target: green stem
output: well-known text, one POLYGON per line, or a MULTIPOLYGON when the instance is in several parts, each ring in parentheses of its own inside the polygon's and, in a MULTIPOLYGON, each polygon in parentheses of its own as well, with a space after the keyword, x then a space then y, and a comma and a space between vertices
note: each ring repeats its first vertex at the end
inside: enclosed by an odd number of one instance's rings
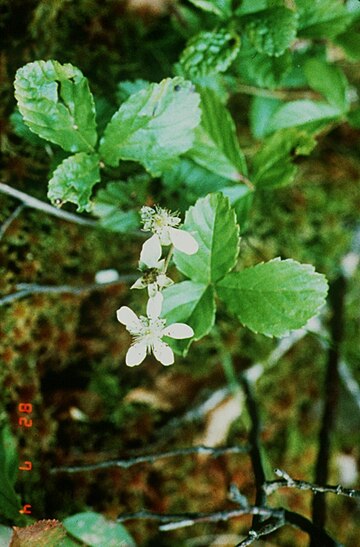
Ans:
POLYGON ((166 274, 171 258, 173 254, 174 248, 173 244, 170 248, 169 252, 166 258, 164 268, 164 273, 166 274))

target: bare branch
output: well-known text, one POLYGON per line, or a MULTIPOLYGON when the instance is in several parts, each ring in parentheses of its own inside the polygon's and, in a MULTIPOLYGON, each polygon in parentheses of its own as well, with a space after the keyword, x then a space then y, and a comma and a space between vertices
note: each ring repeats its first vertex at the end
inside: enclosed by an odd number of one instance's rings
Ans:
POLYGON ((338 495, 342 495, 354 498, 360 498, 360 490, 346 488, 340 485, 325 485, 323 486, 305 481, 293 479, 289 474, 284 471, 276 468, 274 471, 277 476, 281 477, 281 480, 267 481, 264 487, 267 494, 270 495, 280 488, 295 488, 301 490, 311 490, 312 492, 327 493, 332 493, 338 495))
POLYGON ((132 513, 124 513, 118 516, 117 522, 124 522, 130 520, 153 520, 164 524, 158 527, 162 531, 169 531, 191 526, 200 523, 213 523, 223 521, 227 521, 231 519, 247 515, 256 515, 276 519, 277 521, 284 520, 284 523, 301 529, 307 533, 318 542, 317 546, 326 547, 341 547, 341 544, 332 539, 322 528, 318 528, 309 520, 303 516, 283 508, 277 508, 261 507, 249 505, 245 507, 236 509, 205 513, 201 512, 189 512, 169 514, 155 513, 150 511, 144 510, 132 513))
POLYGON ((51 205, 18 190, 0 182, 0 192, 10 196, 21 201, 24 206, 39 210, 61 219, 86 226, 95 227, 99 227, 98 222, 90 219, 85 218, 79 215, 64 211, 52 206, 51 205))
POLYGON ((14 302, 20 299, 37 294, 69 294, 82 295, 91 292, 108 288, 112 286, 116 286, 125 282, 136 280, 138 274, 125 274, 119 276, 117 280, 109 283, 97 283, 80 286, 62 285, 57 286, 47 285, 42 285, 22 283, 16 285, 17 291, 1 298, 0 299, 0 307, 14 302))
POLYGON ((261 537, 269 534, 284 526, 286 523, 284 517, 278 519, 271 522, 267 522, 264 526, 260 527, 257 531, 253 530, 250 530, 247 537, 234 547, 247 547, 253 543, 261 537))
POLYGON ((236 446, 212 448, 201 445, 192 447, 177 449, 165 452, 154 454, 133 457, 128 459, 114 460, 106 461, 87 465, 77 466, 67 466, 54 468, 49 472, 52 474, 63 472, 72 474, 73 473, 118 467, 127 469, 128 468, 141 463, 153 463, 160 459, 182 456, 193 454, 200 455, 208 455, 215 458, 225 454, 243 454, 249 452, 249 446, 236 446))
POLYGON ((23 203, 19 205, 3 223, 0 227, 0 240, 1 240, 13 221, 17 218, 24 208, 25 206, 23 203))

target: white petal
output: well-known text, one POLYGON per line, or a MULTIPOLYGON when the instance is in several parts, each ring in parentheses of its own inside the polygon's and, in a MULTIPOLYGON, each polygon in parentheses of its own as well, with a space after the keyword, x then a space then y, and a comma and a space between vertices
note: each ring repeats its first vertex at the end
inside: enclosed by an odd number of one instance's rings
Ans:
POLYGON ((172 350, 166 343, 159 340, 154 344, 153 348, 153 352, 155 357, 159 362, 165 366, 166 366, 170 365, 174 363, 174 355, 172 350))
POLYGON ((143 277, 137 279, 134 284, 129 288, 133 289, 142 289, 146 287, 147 286, 143 279, 143 277))
POLYGON ((158 292, 157 283, 155 282, 147 285, 148 293, 149 297, 154 297, 158 292))
POLYGON ((192 327, 183 323, 175 323, 171 325, 170 325, 164 329, 162 334, 169 337, 179 339, 183 339, 192 337, 194 334, 192 327))
POLYGON ((159 274, 157 277, 157 283, 160 288, 165 288, 173 284, 174 283, 173 280, 172 280, 164 274, 159 274))
POLYGON ((170 227, 169 229, 171 240, 175 248, 184 253, 190 255, 195 254, 198 250, 199 246, 197 242, 193 236, 188 232, 170 227))
POLYGON ((141 323, 139 319, 135 313, 130 308, 126 306, 122 306, 122 307, 118 309, 116 313, 118 321, 124 325, 125 325, 127 329, 134 330, 141 328, 141 323))
POLYGON ((155 233, 154 235, 144 242, 141 252, 140 257, 140 263, 145 264, 149 268, 156 267, 161 256, 162 251, 159 238, 155 233))
POLYGON ((156 292, 155 296, 149 298, 147 305, 147 316, 152 319, 158 318, 160 315, 162 307, 163 300, 163 296, 160 292, 156 292))
POLYGON ((130 347, 127 352, 126 357, 126 365, 131 367, 139 365, 145 359, 146 355, 146 344, 140 342, 130 346, 130 347))

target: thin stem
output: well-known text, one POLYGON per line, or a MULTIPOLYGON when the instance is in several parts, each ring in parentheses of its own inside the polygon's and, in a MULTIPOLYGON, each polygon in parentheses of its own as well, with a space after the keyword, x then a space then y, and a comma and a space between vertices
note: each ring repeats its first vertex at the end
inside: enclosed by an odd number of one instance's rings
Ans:
POLYGON ((174 247, 172 244, 169 250, 168 254, 165 261, 164 268, 164 272, 166 275, 167 270, 169 266, 170 261, 174 251, 174 247))
POLYGON ((21 201, 23 205, 31 208, 36 209, 58 218, 76 223, 81 225, 95 227, 99 227, 98 222, 83 217, 66 211, 61 210, 27 194, 0 182, 0 193, 3 193, 21 201))
POLYGON ((3 223, 0 227, 0 240, 1 240, 13 221, 18 217, 24 208, 25 206, 22 202, 11 214, 3 223))
POLYGON ((175 449, 170 451, 154 454, 132 457, 134 458, 106 461, 88 465, 76 466, 66 466, 54 468, 49 472, 52 474, 63 472, 71 474, 86 471, 90 471, 118 467, 127 469, 128 468, 141 463, 153 463, 160 459, 169 458, 194 454, 199 455, 208 455, 214 458, 216 458, 225 454, 243 454, 249 452, 249 446, 240 446, 220 447, 214 448, 201 445, 187 448, 175 449))
POLYGON ((296 90, 292 89, 282 90, 272 90, 260 88, 254 86, 243 84, 239 84, 235 87, 237 92, 254 96, 258 96, 276 99, 287 100, 315 99, 321 98, 319 94, 313 91, 309 90, 296 90))
MULTIPOLYGON (((266 505, 266 494, 263 487, 266 481, 266 479, 262 460, 260 444, 260 420, 256 403, 249 383, 244 373, 240 378, 241 382, 246 398, 246 403, 251 422, 251 427, 249 435, 249 439, 251 447, 250 456, 254 473, 256 493, 255 498, 255 505, 266 505)), ((261 520, 255 515, 253 521, 253 526, 255 529, 259 527, 261 520)))
POLYGON ((332 493, 338 495, 342 495, 354 498, 360 498, 360 490, 345 488, 340 485, 320 485, 301 480, 294 479, 283 470, 276 469, 275 472, 282 480, 267 481, 264 487, 267 494, 271 494, 280 488, 295 488, 301 490, 311 490, 312 492, 325 493, 332 493))
POLYGON ((16 285, 17 291, 1 298, 0 299, 0 306, 12 303, 23 298, 37 294, 62 294, 66 293, 70 294, 81 295, 98 290, 105 289, 109 287, 118 285, 128 281, 133 281, 137 278, 136 274, 124 274, 115 281, 107 283, 97 283, 80 286, 62 285, 58 286, 21 283, 16 285))
MULTIPOLYGON (((339 371, 340 349, 343 333, 343 328, 344 316, 343 318, 346 283, 344 276, 341 276, 331 284, 329 294, 329 300, 332 311, 332 318, 330 323, 331 343, 329 347, 328 353, 326 375, 324 389, 324 408, 323 412, 322 423, 319 434, 319 447, 316 464, 315 473, 315 483, 320 484, 326 484, 328 477, 331 435, 334 427, 336 409, 338 400, 339 382, 339 371)), ((321 527, 325 526, 326 520, 326 499, 321 493, 315 492, 313 499, 312 509, 313 523, 321 527)), ((316 547, 313 539, 310 544, 310 547, 316 547)))

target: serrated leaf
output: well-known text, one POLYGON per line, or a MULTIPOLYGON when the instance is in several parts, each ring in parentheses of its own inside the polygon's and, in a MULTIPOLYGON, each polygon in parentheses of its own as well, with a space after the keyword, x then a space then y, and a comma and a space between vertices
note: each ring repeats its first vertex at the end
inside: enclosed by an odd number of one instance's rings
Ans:
POLYGON ((323 95, 331 105, 343 112, 347 111, 349 107, 348 94, 349 85, 345 75, 337 66, 329 64, 322 60, 315 58, 309 60, 305 63, 304 70, 309 86, 323 95))
POLYGON ((200 165, 222 177, 235 181, 241 180, 242 176, 247 174, 247 168, 244 155, 239 146, 234 122, 228 110, 210 89, 202 89, 201 94, 202 118, 200 126, 196 129, 194 145, 185 155, 200 165))
POLYGON ((288 128, 290 129, 279 130, 266 140, 260 150, 253 158, 253 171, 252 180, 258 188, 266 189, 284 186, 292 182, 296 174, 297 168, 293 163, 296 155, 308 155, 317 144, 313 136, 305 131, 295 128, 288 128))
POLYGON ((180 64, 185 74, 192 78, 226 71, 238 54, 240 46, 240 39, 237 34, 226 29, 221 29, 217 31, 204 31, 193 37, 188 43, 180 58, 180 64))
POLYGON ((174 258, 177 268, 185 275, 194 281, 208 284, 214 282, 224 276, 234 266, 237 259, 239 248, 239 228, 236 222, 236 216, 230 205, 229 200, 220 193, 215 193, 199 199, 194 206, 189 208, 185 216, 184 229, 193 233, 199 244, 199 249, 196 254, 189 256, 176 250, 174 252, 174 258))
POLYGON ((10 542, 13 531, 13 529, 7 526, 1 525, 0 523, 0 545, 4 546, 5 547, 9 547, 10 542))
POLYGON ((287 73, 291 70, 292 60, 292 55, 289 50, 285 51, 283 55, 277 57, 259 53, 253 48, 244 48, 240 52, 237 60, 234 64, 241 78, 250 83, 259 87, 263 87, 272 89, 277 87, 281 84, 287 73))
POLYGON ((241 5, 236 9, 235 14, 238 16, 245 15, 250 13, 254 13, 265 9, 268 8, 268 0, 242 0, 241 5))
POLYGON ((128 547, 136 547, 135 541, 126 529, 122 524, 105 519, 101 514, 93 512, 82 512, 64 519, 63 524, 66 530, 73 536, 79 540, 85 542, 88 547, 117 547, 124 544, 128 547))
POLYGON ((241 227, 242 231, 245 231, 248 223, 248 218, 254 198, 254 191, 247 186, 237 184, 232 186, 227 186, 221 189, 222 194, 228 198, 230 202, 231 206, 234 210, 236 214, 237 221, 241 227))
POLYGON ((138 211, 146 200, 148 187, 148 176, 137 177, 126 182, 122 181, 111 182, 107 184, 105 188, 101 188, 97 193, 92 204, 92 212, 100 218, 100 224, 105 228, 115 232, 126 233, 134 230, 140 227, 139 215, 138 211))
POLYGON ((240 24, 244 24, 249 40, 258 52, 277 57, 283 54, 287 48, 289 48, 296 36, 298 15, 295 11, 282 7, 275 7, 263 10, 247 16, 240 20, 240 24))
POLYGON ((57 144, 67 151, 74 152, 84 151, 88 152, 92 151, 97 139, 94 101, 87 80, 79 69, 69 64, 62 65, 55 60, 32 62, 19 69, 16 74, 15 83, 15 95, 18 102, 18 106, 25 122, 32 131, 42 138, 57 144))
POLYGON ((10 116, 10 121, 14 131, 16 135, 25 140, 34 146, 43 146, 47 143, 33 132, 29 128, 25 123, 21 114, 17 108, 10 116))
POLYGON ((283 103, 280 99, 276 99, 265 97, 257 96, 252 99, 251 103, 250 112, 250 123, 251 129, 253 136, 257 139, 262 139, 266 135, 266 131, 268 123, 270 119, 273 114, 279 107, 283 103))
POLYGON ((296 0, 296 4, 298 8, 299 16, 299 36, 315 38, 332 38, 344 31, 351 21, 351 16, 347 11, 341 0, 296 0))
POLYGON ((231 12, 231 6, 232 0, 190 0, 191 3, 197 7, 201 8, 205 11, 213 13, 223 18, 230 16, 231 12))
POLYGON ((169 341, 174 350, 184 354, 193 340, 198 340, 208 334, 213 326, 215 321, 215 312, 216 308, 215 304, 213 287, 205 284, 192 281, 183 281, 169 287, 163 291, 164 301, 162 311, 162 316, 166 318, 168 324, 179 322, 184 322, 193 328, 194 332, 194 337, 190 340, 169 341))
POLYGON ((99 158, 97 154, 88 154, 81 152, 65 159, 55 170, 49 182, 48 197, 55 205, 60 205, 67 202, 71 202, 77 205, 77 210, 82 211, 88 209, 93 186, 100 181, 99 158))
POLYGON ((106 129, 100 145, 100 153, 105 162, 112 166, 117 166, 121 159, 137 161, 143 165, 153 176, 159 176, 161 172, 170 167, 174 160, 191 147, 194 139, 194 130, 200 121, 199 95, 195 92, 192 83, 179 77, 164 79, 160 84, 150 84, 149 87, 133 95, 121 105, 120 109, 115 114, 106 129))
POLYGON ((230 273, 217 283, 216 288, 218 294, 229 310, 237 316, 240 322, 255 332, 271 336, 281 337, 287 335, 289 331, 303 327, 309 319, 316 315, 325 302, 328 286, 325 276, 316 272, 312 266, 307 264, 301 264, 291 259, 285 260, 275 259, 266 263, 262 263, 239 272, 230 273))
POLYGON ((270 133, 276 130, 286 128, 310 124, 314 127, 325 125, 331 121, 341 118, 341 113, 338 108, 336 108, 324 102, 308 100, 303 100, 291 101, 280 106, 273 114, 268 125, 267 132, 270 133))

